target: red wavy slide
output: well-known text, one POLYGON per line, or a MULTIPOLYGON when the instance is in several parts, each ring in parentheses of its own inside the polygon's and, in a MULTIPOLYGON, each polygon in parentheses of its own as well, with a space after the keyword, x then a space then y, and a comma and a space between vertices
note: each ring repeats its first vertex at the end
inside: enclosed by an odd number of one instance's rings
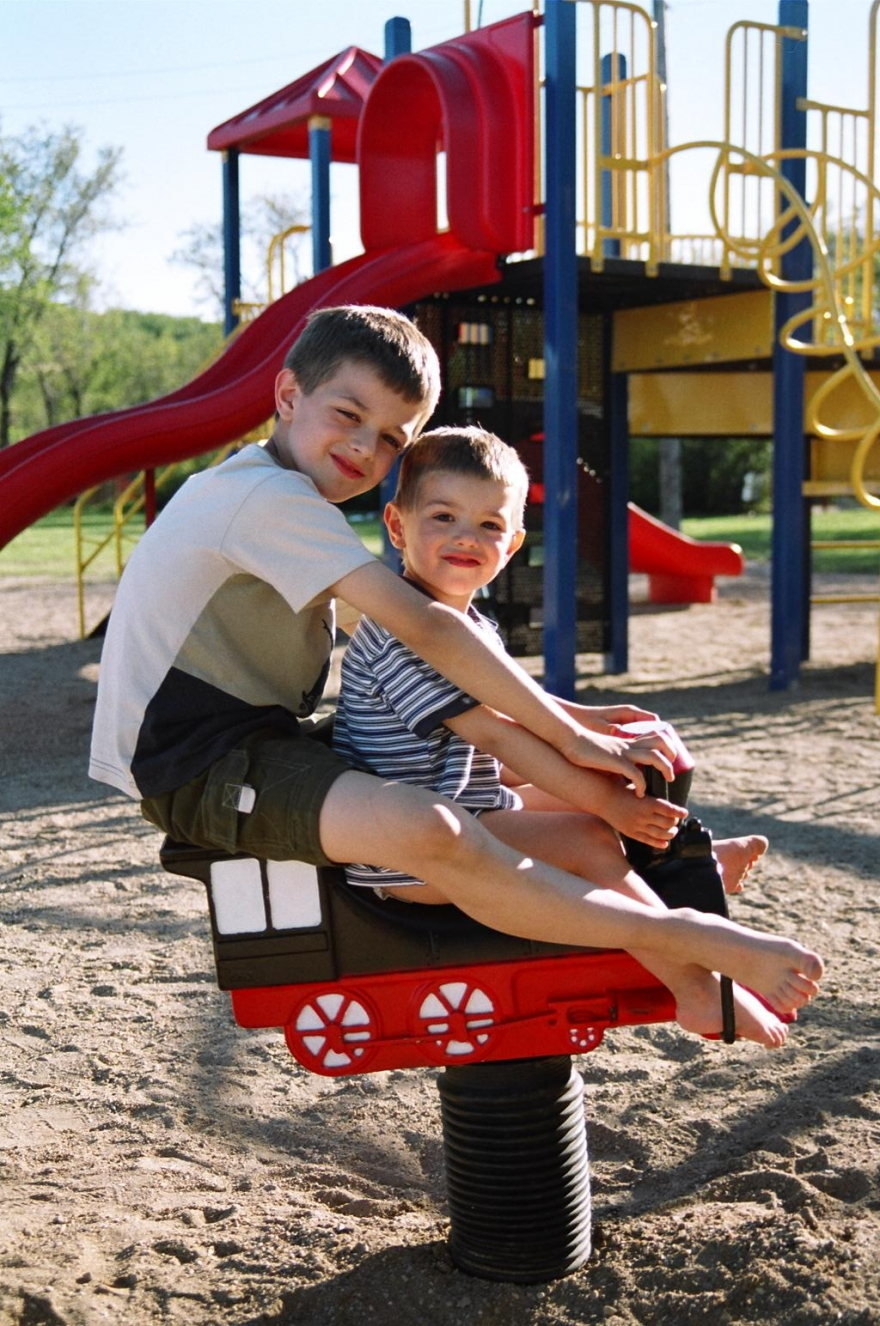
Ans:
POLYGON ((714 577, 718 575, 737 576, 742 575, 744 564, 742 550, 735 544, 699 541, 682 534, 630 503, 629 508, 629 537, 630 571, 649 574, 649 601, 656 603, 711 603, 715 597, 714 577))
POLYGON ((499 279, 496 254, 466 247, 448 233, 405 246, 364 254, 321 273, 276 301, 236 338, 217 361, 185 387, 146 405, 62 424, 27 438, 0 454, 0 548, 44 514, 88 488, 116 476, 196 456, 230 442, 257 427, 271 415, 274 380, 287 351, 312 309, 347 303, 370 303, 399 308, 435 292, 488 284, 499 279))

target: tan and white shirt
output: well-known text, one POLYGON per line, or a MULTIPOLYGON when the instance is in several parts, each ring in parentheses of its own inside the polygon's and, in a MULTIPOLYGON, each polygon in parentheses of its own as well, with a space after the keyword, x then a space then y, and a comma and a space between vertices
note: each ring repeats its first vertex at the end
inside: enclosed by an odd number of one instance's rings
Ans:
POLYGON ((335 608, 328 587, 373 558, 336 507, 326 501, 308 477, 281 466, 260 444, 252 444, 220 465, 190 477, 139 542, 124 572, 110 618, 102 657, 89 774, 139 799, 167 793, 203 772, 247 733, 265 726, 292 732, 315 711, 326 681, 335 634, 335 608))

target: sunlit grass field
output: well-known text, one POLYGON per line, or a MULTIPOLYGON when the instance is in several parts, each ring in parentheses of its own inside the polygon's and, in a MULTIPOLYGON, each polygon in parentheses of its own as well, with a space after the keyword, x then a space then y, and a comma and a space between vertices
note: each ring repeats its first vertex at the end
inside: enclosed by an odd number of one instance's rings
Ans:
MULTIPOLYGON (((47 579, 74 578, 75 560, 72 508, 64 507, 51 513, 23 532, 0 552, 0 576, 37 576, 47 579)), ((685 519, 682 531, 697 539, 739 543, 748 560, 759 562, 770 560, 771 516, 766 514, 685 519)), ((845 509, 814 509, 812 521, 813 538, 820 540, 880 540, 880 513, 858 507, 845 509)), ((880 548, 859 550, 814 551, 813 566, 816 571, 844 574, 880 572, 880 548)), ((84 527, 88 538, 100 540, 112 532, 112 518, 109 511, 88 511, 84 517, 84 527)), ((355 518, 354 527, 371 551, 377 554, 382 550, 379 517, 355 518)), ((95 560, 87 573, 88 579, 111 579, 115 574, 115 554, 111 543, 95 560)))

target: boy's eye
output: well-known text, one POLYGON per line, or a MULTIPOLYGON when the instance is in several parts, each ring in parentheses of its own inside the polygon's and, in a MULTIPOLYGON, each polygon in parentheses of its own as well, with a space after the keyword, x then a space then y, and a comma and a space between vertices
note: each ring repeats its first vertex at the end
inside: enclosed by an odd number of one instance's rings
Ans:
POLYGON ((346 419, 355 422, 359 420, 355 413, 337 406, 337 412, 346 419))
POLYGON ((403 445, 402 441, 393 435, 385 434, 382 439, 385 443, 391 447, 394 451, 398 453, 402 451, 403 445))
POLYGON ((502 527, 500 523, 495 521, 483 521, 483 527, 496 532, 502 532, 502 527))

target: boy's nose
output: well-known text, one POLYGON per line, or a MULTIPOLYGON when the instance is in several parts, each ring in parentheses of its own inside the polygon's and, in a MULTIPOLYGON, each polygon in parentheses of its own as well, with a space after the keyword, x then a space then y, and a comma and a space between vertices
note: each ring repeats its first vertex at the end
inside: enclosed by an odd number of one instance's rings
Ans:
POLYGON ((378 440, 375 434, 370 429, 362 428, 350 435, 350 443, 353 449, 363 456, 372 456, 377 450, 378 440))

